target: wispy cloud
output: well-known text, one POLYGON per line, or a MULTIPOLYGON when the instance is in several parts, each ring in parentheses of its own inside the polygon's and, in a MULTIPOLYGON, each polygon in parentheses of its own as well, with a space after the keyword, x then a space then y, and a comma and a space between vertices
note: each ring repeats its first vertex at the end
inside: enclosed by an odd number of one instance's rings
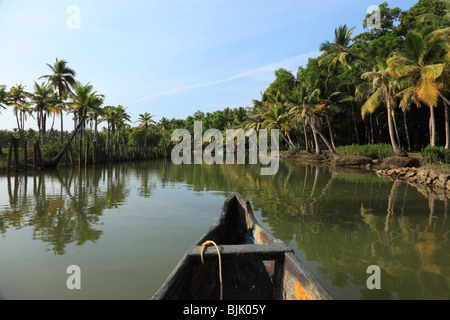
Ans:
POLYGON ((166 96, 182 92, 204 87, 212 86, 244 78, 269 82, 274 78, 274 71, 280 68, 283 68, 293 72, 295 74, 297 68, 302 65, 306 64, 309 58, 313 58, 320 55, 320 51, 314 51, 305 54, 301 54, 296 56, 287 58, 277 62, 272 63, 244 71, 224 79, 201 83, 183 86, 155 93, 127 103, 128 105, 150 100, 157 97, 166 96))

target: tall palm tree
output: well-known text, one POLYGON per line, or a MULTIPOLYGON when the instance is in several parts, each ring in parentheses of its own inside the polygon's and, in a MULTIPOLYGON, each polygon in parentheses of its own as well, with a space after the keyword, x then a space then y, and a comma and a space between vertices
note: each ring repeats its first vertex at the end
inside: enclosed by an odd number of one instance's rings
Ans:
POLYGON ((8 96, 8 91, 7 93, 6 86, 4 85, 0 85, 0 108, 6 109, 8 96))
POLYGON ((322 42, 319 48, 321 52, 325 52, 325 56, 319 61, 319 65, 324 62, 329 64, 328 65, 329 72, 336 70, 336 69, 339 64, 343 66, 347 67, 351 69, 351 63, 363 60, 361 54, 356 51, 352 49, 353 44, 351 43, 353 34, 356 27, 348 29, 347 25, 341 25, 335 29, 335 38, 333 42, 327 41, 322 42))
POLYGON ((139 118, 138 119, 135 123, 139 123, 140 128, 141 127, 140 131, 143 131, 145 135, 144 144, 144 150, 147 150, 147 138, 150 126, 151 127, 156 127, 156 122, 152 119, 154 116, 147 112, 143 113, 145 114, 139 114, 139 118))
POLYGON ((59 111, 54 107, 58 104, 58 100, 54 93, 53 89, 47 84, 43 83, 40 85, 35 82, 34 87, 34 93, 30 97, 30 104, 34 105, 34 112, 36 112, 37 123, 39 132, 39 140, 41 145, 45 144, 46 122, 47 116, 51 113, 55 113, 59 111))
MULTIPOLYGON (((71 101, 66 103, 69 107, 78 117, 78 123, 72 134, 61 150, 54 158, 50 159, 45 159, 43 162, 43 166, 49 168, 53 168, 57 166, 62 156, 66 153, 70 146, 73 140, 85 124, 86 119, 90 110, 96 110, 97 112, 101 112, 97 99, 101 96, 96 93, 97 92, 92 92, 92 86, 88 84, 84 86, 78 83, 75 87, 74 93, 71 94, 71 101)), ((80 141, 80 148, 79 161, 81 164, 81 138, 80 141)))
POLYGON ((163 134, 170 128, 170 124, 169 119, 168 119, 164 117, 162 117, 159 122, 159 126, 161 131, 163 134))
POLYGON ((373 71, 364 73, 361 78, 365 80, 369 78, 372 82, 373 88, 373 92, 369 98, 366 101, 362 107, 362 116, 364 117, 369 113, 373 113, 378 108, 381 103, 384 103, 387 109, 388 126, 391 143, 395 153, 398 156, 408 156, 400 147, 396 139, 393 118, 393 91, 396 84, 396 81, 393 70, 398 60, 391 58, 386 59, 379 57, 376 58, 377 63, 373 71))
POLYGON ((106 106, 103 111, 104 111, 101 117, 100 122, 107 122, 107 138, 106 145, 108 157, 111 158, 112 152, 112 139, 111 135, 114 136, 115 130, 115 124, 116 114, 115 107, 113 106, 106 106))
POLYGON ((82 147, 83 131, 85 127, 88 115, 91 110, 101 113, 102 111, 100 107, 99 99, 103 97, 93 90, 93 86, 90 84, 83 85, 79 82, 76 82, 74 86, 74 92, 70 94, 71 100, 68 104, 70 110, 72 110, 76 116, 78 120, 78 125, 75 131, 79 131, 79 165, 81 165, 82 153, 82 147))
POLYGON ((98 154, 98 125, 101 118, 100 118, 104 113, 105 112, 103 108, 101 108, 104 102, 104 97, 102 96, 94 96, 94 98, 92 104, 95 107, 88 111, 88 119, 91 123, 91 129, 92 127, 92 121, 94 125, 94 133, 93 148, 92 152, 93 156, 93 164, 97 164, 98 154))
POLYGON ((407 35, 405 42, 405 50, 403 55, 398 58, 398 64, 393 70, 398 78, 406 78, 410 84, 405 90, 409 91, 414 96, 415 100, 428 106, 430 110, 429 131, 430 129, 430 146, 436 146, 436 133, 435 108, 438 104, 439 99, 443 94, 445 87, 441 85, 437 79, 442 76, 446 65, 445 55, 447 54, 449 46, 448 37, 450 33, 450 27, 436 30, 434 27, 426 27, 420 30, 411 30, 407 35))
MULTIPOLYGON (((316 134, 318 134, 324 142, 334 158, 336 159, 340 157, 340 156, 335 150, 333 146, 329 141, 322 131, 322 119, 321 121, 323 109, 325 106, 324 104, 320 104, 313 107, 305 103, 302 113, 302 117, 305 119, 305 123, 309 124, 315 134, 315 139, 317 140, 316 134)), ((317 152, 318 154, 320 150, 319 147, 317 152)), ((316 145, 318 146, 318 141, 316 141, 316 145)))
POLYGON ((116 156, 118 156, 119 152, 120 139, 121 135, 121 130, 125 128, 126 124, 126 123, 131 121, 131 119, 125 108, 121 105, 120 105, 116 107, 116 117, 115 122, 117 127, 118 133, 116 143, 116 156))
POLYGON ((24 129, 25 123, 27 116, 31 114, 31 109, 29 108, 28 101, 30 94, 24 90, 25 87, 21 84, 15 86, 11 88, 8 94, 7 103, 8 105, 13 107, 13 112, 16 117, 17 125, 20 137, 20 143, 22 144, 24 141, 24 129))
MULTIPOLYGON (((354 65, 359 65, 363 63, 365 59, 361 53, 353 48, 352 36, 356 27, 348 29, 347 25, 341 25, 335 29, 335 38, 333 42, 325 41, 320 46, 320 51, 325 53, 325 56, 319 60, 319 66, 324 63, 328 63, 328 77, 337 71, 337 67, 340 65, 345 68, 352 69, 354 65)), ((359 133, 353 101, 351 103, 351 109, 357 143, 360 143, 359 133)), ((352 94, 350 84, 346 82, 347 89, 349 94, 352 94)))
POLYGON ((279 91, 275 94, 274 92, 268 91, 265 94, 265 104, 268 109, 264 114, 264 120, 263 125, 266 129, 270 130, 275 129, 279 129, 281 133, 283 138, 291 148, 295 151, 295 147, 290 137, 289 132, 292 128, 292 124, 291 117, 289 117, 289 109, 286 97, 279 91))
POLYGON ((443 73, 439 80, 440 90, 439 94, 444 104, 444 109, 445 131, 446 140, 445 147, 446 149, 450 149, 450 121, 449 108, 450 102, 448 98, 446 98, 450 96, 450 90, 448 84, 450 81, 450 50, 448 50, 446 57, 446 66, 443 73))
POLYGON ((43 76, 38 79, 47 78, 49 82, 58 93, 60 99, 60 103, 61 129, 61 143, 63 143, 64 130, 63 121, 63 114, 62 109, 64 105, 63 102, 71 91, 70 88, 75 85, 76 81, 75 79, 76 73, 75 71, 67 66, 67 62, 64 60, 58 60, 56 57, 56 61, 53 65, 47 64, 48 67, 52 70, 53 74, 43 76))

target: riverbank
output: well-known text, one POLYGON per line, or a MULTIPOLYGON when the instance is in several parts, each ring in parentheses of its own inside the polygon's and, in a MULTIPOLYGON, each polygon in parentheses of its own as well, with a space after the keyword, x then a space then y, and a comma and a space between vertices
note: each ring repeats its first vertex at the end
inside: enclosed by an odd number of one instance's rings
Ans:
POLYGON ((430 187, 438 191, 450 191, 450 166, 437 164, 429 164, 425 162, 419 153, 411 153, 409 157, 389 157, 382 159, 374 159, 363 156, 343 156, 334 160, 328 153, 323 153, 319 155, 308 153, 297 154, 293 155, 285 152, 281 152, 281 158, 290 161, 312 163, 322 163, 330 166, 341 167, 356 167, 363 168, 375 172, 378 176, 392 179, 393 180, 401 180, 406 181, 412 184, 430 187))

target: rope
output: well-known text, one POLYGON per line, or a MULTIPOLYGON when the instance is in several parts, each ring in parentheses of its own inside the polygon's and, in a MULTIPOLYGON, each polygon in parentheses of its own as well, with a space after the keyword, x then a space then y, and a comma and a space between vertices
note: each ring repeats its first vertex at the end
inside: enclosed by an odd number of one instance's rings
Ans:
POLYGON ((220 290, 220 300, 223 300, 223 291, 222 272, 222 267, 220 251, 216 243, 208 240, 202 244, 201 253, 201 259, 202 263, 204 263, 203 254, 204 249, 209 245, 214 245, 218 254, 219 264, 219 272, 220 290))

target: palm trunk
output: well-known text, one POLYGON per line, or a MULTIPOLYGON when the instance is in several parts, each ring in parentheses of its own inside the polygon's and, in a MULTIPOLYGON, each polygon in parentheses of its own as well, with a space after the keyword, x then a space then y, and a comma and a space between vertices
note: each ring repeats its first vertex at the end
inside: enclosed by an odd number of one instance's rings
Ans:
POLYGON ((370 128, 371 140, 370 140, 372 145, 375 144, 374 133, 373 123, 372 114, 370 114, 370 128))
POLYGON ((442 99, 444 104, 444 112, 445 130, 446 142, 445 147, 446 149, 450 149, 450 123, 448 105, 449 107, 450 101, 441 93, 439 93, 439 95, 442 99))
POLYGON ((72 135, 66 143, 61 151, 55 157, 51 159, 47 159, 43 160, 43 167, 48 168, 53 168, 57 166, 59 162, 62 157, 67 151, 69 148, 73 140, 76 136, 82 125, 83 121, 80 121, 77 127, 72 134, 72 135))
POLYGON ((310 153, 311 151, 310 152, 309 142, 308 138, 306 125, 304 121, 303 124, 304 132, 305 140, 306 152, 310 153))
POLYGON ((320 155, 322 153, 319 142, 317 137, 317 133, 315 129, 316 128, 312 128, 313 134, 314 139, 316 148, 316 155, 320 155))
POLYGON ((334 150, 336 148, 334 140, 334 136, 333 132, 329 119, 328 115, 326 113, 326 119, 329 130, 331 144, 334 150))
POLYGON ((430 130, 430 146, 436 146, 436 132, 435 128, 436 128, 435 120, 435 116, 434 107, 432 106, 430 106, 430 120, 429 124, 430 130))
POLYGON ((448 104, 444 102, 444 110, 445 128, 446 142, 445 147, 446 149, 450 149, 450 124, 449 115, 448 104))
POLYGON ((317 132, 328 148, 332 155, 335 159, 340 157, 340 155, 335 151, 334 147, 322 132, 321 130, 317 130, 317 132))
POLYGON ((401 147, 401 143, 398 131, 398 128, 396 122, 395 111, 392 111, 393 114, 392 115, 393 125, 394 123, 395 134, 397 139, 397 143, 400 149, 401 147))
POLYGON ((392 108, 390 99, 390 95, 388 92, 388 96, 386 100, 387 106, 388 126, 389 130, 389 134, 392 146, 397 157, 398 156, 405 156, 405 154, 399 147, 396 140, 394 129, 394 125, 392 117, 392 108))
MULTIPOLYGON (((358 128, 357 124, 356 119, 354 108, 353 99, 351 102, 352 117, 354 125, 355 133, 358 146, 359 144, 360 146, 360 141, 358 128)), ((349 94, 351 94, 351 91, 348 83, 347 81, 347 86, 349 94)))
POLYGON ((110 124, 108 120, 107 127, 107 139, 106 143, 107 153, 106 153, 108 156, 108 162, 110 157, 109 151, 110 137, 110 124))
POLYGON ((411 151, 411 146, 409 134, 406 115, 406 111, 407 110, 403 109, 403 119, 405 131, 407 142, 408 147, 408 151, 411 151))

